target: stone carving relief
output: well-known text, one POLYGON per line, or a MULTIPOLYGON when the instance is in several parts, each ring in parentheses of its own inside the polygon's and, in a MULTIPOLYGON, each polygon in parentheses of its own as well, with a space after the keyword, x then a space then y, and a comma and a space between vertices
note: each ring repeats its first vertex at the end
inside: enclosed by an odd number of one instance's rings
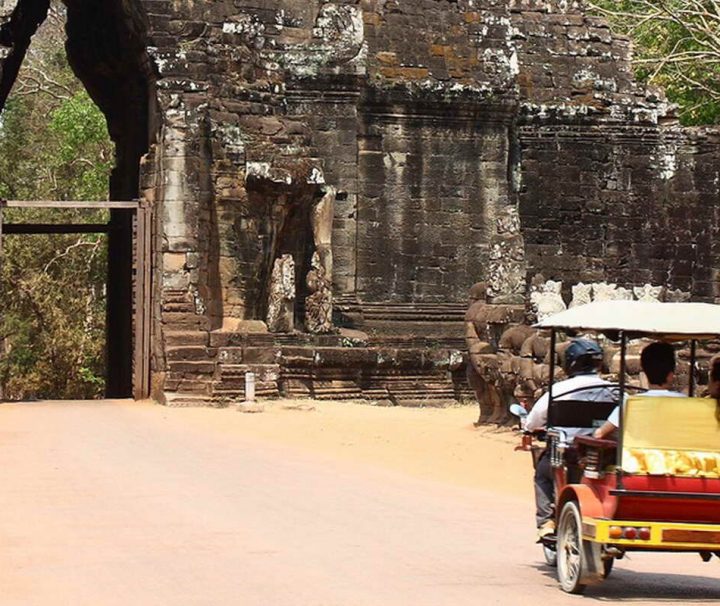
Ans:
POLYGON ((332 276, 333 268, 332 245, 332 232, 336 194, 336 189, 330 186, 326 186, 322 197, 311 210, 311 221, 315 251, 312 256, 311 267, 307 277, 307 284, 311 294, 305 300, 305 326, 308 332, 317 334, 333 332, 332 315, 332 276))
POLYGON ((15 9, 17 4, 17 0, 2 0, 0 3, 0 25, 4 25, 5 23, 9 21, 15 9))
POLYGON ((571 308, 587 304, 592 301, 592 294, 593 284, 585 284, 581 282, 571 288, 573 297, 569 307, 571 308))
POLYGON ((536 286, 530 295, 531 306, 539 322, 557 313, 564 311, 567 307, 562 297, 562 282, 558 281, 549 280, 536 286))
POLYGON ((525 285, 525 247, 521 232, 520 220, 517 208, 513 206, 507 206, 500 212, 496 222, 497 234, 494 236, 490 253, 487 292, 493 302, 513 304, 522 302, 525 285))
POLYGON ((312 256, 311 268, 307 276, 307 285, 311 293, 306 299, 305 327, 308 332, 315 334, 320 334, 333 332, 332 317, 332 283, 327 277, 321 264, 319 255, 316 251, 312 256))
MULTIPOLYGON (((485 296, 486 284, 478 283, 470 290, 470 304, 465 317, 465 335, 468 353, 467 377, 469 385, 475 393, 480 409, 478 424, 504 423, 507 419, 504 413, 507 401, 511 397, 530 405, 547 389, 549 378, 550 347, 548 337, 530 327, 521 307, 491 303, 485 296), (497 327, 501 327, 502 334, 496 340, 497 327)), ((645 285, 629 289, 605 282, 588 284, 579 283, 572 286, 571 308, 597 301, 634 300, 633 293, 641 300, 648 301, 662 300, 678 302, 691 300, 690 294, 679 289, 670 291, 661 286, 645 285)), ((566 309, 561 295, 562 283, 544 278, 540 273, 532 279, 530 290, 531 307, 539 320, 566 309)), ((611 340, 600 338, 605 353, 603 372, 616 375, 619 371, 619 348, 611 340)), ((637 377, 640 372, 640 350, 647 342, 630 342, 627 369, 629 374, 637 377)), ((565 349, 569 343, 566 336, 562 336, 555 353, 558 363, 556 379, 564 377, 561 364, 565 349)))
POLYGON ((593 290, 593 301, 631 300, 633 299, 633 295, 631 291, 623 287, 619 287, 615 284, 609 284, 606 282, 592 284, 593 290))
POLYGON ((477 283, 470 291, 470 306, 465 316, 465 337, 469 355, 466 371, 468 383, 474 392, 479 404, 480 412, 478 423, 503 423, 507 418, 507 401, 513 394, 514 385, 508 384, 504 379, 502 367, 509 355, 497 351, 498 343, 496 338, 505 333, 508 326, 519 324, 524 316, 524 306, 498 305, 488 303, 486 295, 487 287, 486 283, 477 283))
POLYGON ((341 66, 347 71, 348 66, 354 66, 358 74, 365 74, 365 56, 367 52, 364 33, 363 13, 361 7, 329 3, 324 3, 319 11, 312 29, 312 41, 308 44, 288 44, 283 52, 277 52, 276 60, 295 76, 309 76, 341 66))
POLYGON ((291 333, 294 329, 294 305, 296 296, 295 281, 295 265, 292 255, 286 254, 275 260, 271 277, 267 317, 268 331, 275 333, 291 333))
POLYGON ((661 286, 653 286, 649 284, 646 284, 640 287, 634 287, 633 291, 638 301, 653 302, 660 301, 662 297, 664 288, 661 286))

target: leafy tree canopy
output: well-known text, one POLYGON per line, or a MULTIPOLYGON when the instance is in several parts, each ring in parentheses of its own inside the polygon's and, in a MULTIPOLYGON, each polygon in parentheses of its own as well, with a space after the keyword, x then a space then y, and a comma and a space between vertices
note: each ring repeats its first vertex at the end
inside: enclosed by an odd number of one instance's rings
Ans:
MULTIPOLYGON (((8 236, 3 239, 3 255, 0 273, 0 396, 10 399, 35 398, 89 398, 101 396, 104 390, 106 243, 105 235, 54 235, 50 236, 8 236)), ((54 4, 49 17, 36 35, 12 93, 0 117, 0 198, 30 200, 107 200, 109 174, 113 165, 113 146, 108 135, 104 117, 72 73, 64 54, 64 8, 54 4)), ((56 211, 41 209, 8 209, 2 214, 7 222, 106 222, 106 211, 56 211)))
POLYGON ((588 0, 588 6, 609 19, 615 32, 627 34, 634 43, 634 63, 637 75, 641 81, 664 88, 670 100, 678 105, 682 123, 687 125, 720 124, 720 0, 588 0))

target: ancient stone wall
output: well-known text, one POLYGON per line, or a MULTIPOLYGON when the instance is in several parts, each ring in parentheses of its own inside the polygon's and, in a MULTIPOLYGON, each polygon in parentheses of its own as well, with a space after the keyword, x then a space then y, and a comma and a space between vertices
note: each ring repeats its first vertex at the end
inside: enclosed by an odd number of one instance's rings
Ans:
POLYGON ((527 127, 522 129, 523 163, 523 192, 521 196, 521 213, 529 270, 570 283, 609 280, 625 286, 647 283, 664 285, 690 292, 696 300, 715 301, 718 297, 718 201, 720 197, 720 153, 718 149, 718 135, 707 132, 625 127, 620 129, 566 128, 541 128, 527 127))
MULTIPOLYGON (((93 44, 76 34, 74 60, 114 125, 118 142, 128 117, 139 111, 142 117, 118 150, 117 195, 131 195, 142 152, 141 193, 155 209, 155 323, 153 346, 156 395, 182 394, 185 401, 242 397, 245 371, 257 371, 261 394, 359 395, 408 402, 427 392, 442 400, 467 392, 462 378, 463 318, 468 287, 482 279, 486 305, 509 305, 518 315, 529 300, 534 274, 564 282, 566 299, 576 282, 609 280, 627 288, 648 284, 682 289, 698 299, 718 299, 718 133, 679 129, 663 94, 638 87, 631 76, 630 44, 571 0, 221 0, 202 4, 164 0, 116 0, 102 13, 126 28, 105 28, 107 41, 124 36, 127 73, 97 69, 93 44), (317 225, 319 203, 333 197, 332 231, 317 225), (323 336, 280 331, 311 326, 323 336)), ((44 7, 42 0, 19 0, 0 12, 0 97, 44 7), (16 5, 33 17, 21 28, 16 5)), ((83 0, 67 0, 77 25, 97 13, 83 0)))
POLYGON ((604 121, 656 121, 668 112, 667 102, 638 86, 633 77, 630 59, 631 48, 628 39, 612 34, 605 19, 588 15, 577 1, 553 0, 510 0, 508 4, 511 24, 510 35, 518 56, 519 70, 517 85, 522 104, 523 118, 546 120, 555 118, 562 122, 590 117, 604 121))
POLYGON ((358 209, 357 262, 357 293, 363 300, 376 301, 457 303, 466 300, 466 284, 479 275, 483 277, 489 264, 491 235, 499 208, 507 203, 508 191, 506 175, 508 147, 507 125, 478 123, 471 117, 448 119, 442 116, 385 115, 374 113, 364 117, 360 163, 360 204, 358 209))

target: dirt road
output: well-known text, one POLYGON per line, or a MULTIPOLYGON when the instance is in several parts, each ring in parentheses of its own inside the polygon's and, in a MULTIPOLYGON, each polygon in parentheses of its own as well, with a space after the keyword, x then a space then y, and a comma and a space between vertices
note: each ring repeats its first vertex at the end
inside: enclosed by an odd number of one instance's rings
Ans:
MULTIPOLYGON (((512 452, 507 434, 471 431, 474 409, 429 410, 383 409, 351 405, 319 405, 312 411, 277 404, 261 415, 244 415, 232 410, 181 410, 129 403, 2 405, 0 416, 0 604, 93 605, 423 606, 497 604, 577 604, 579 599, 561 594, 532 541, 532 514, 528 491, 529 477, 524 455, 512 452), (479 471, 477 457, 487 460, 479 471)), ((605 585, 589 589, 585 599, 604 601, 624 599, 640 604, 679 601, 711 604, 720 599, 720 560, 704 565, 697 556, 648 555, 621 562, 605 585)))

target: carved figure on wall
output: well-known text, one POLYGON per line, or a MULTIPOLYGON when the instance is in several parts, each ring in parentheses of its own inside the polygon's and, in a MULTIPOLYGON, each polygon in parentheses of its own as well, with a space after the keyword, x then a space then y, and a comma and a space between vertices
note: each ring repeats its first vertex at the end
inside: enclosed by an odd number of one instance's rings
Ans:
POLYGON ((531 305, 539 322, 557 313, 564 311, 567 307, 562 297, 562 282, 558 281, 548 280, 548 281, 535 287, 530 295, 531 305))
POLYGON ((521 231, 520 219, 518 209, 513 206, 507 206, 497 213, 496 226, 497 233, 492 237, 487 278, 487 291, 491 301, 500 304, 519 304, 524 302, 526 266, 524 241, 521 231))
MULTIPOLYGON (((360 7, 324 1, 319 9, 312 28, 312 38, 309 43, 305 41, 297 43, 290 38, 284 41, 284 52, 272 52, 268 55, 276 60, 293 74, 307 76, 309 65, 319 72, 336 69, 342 65, 346 71, 354 71, 360 74, 365 74, 364 52, 366 48, 364 34, 363 12, 360 7)), ((313 3, 294 3, 279 17, 281 21, 294 12, 300 19, 312 19, 313 3)))
POLYGON ((310 216, 315 250, 312 257, 311 268, 307 276, 307 284, 311 294, 305 300, 305 326, 309 333, 319 334, 333 332, 332 313, 332 276, 333 268, 332 245, 332 231, 334 215, 334 206, 337 192, 334 187, 326 186, 323 195, 311 210, 310 216))
POLYGON ((588 304, 592 301, 592 285, 580 282, 572 287, 572 293, 573 297, 569 307, 572 308, 583 305, 588 304))
POLYGON ((275 260, 272 273, 269 294, 267 318, 268 331, 275 333, 291 333, 294 329, 294 305, 296 296, 295 281, 295 265, 292 255, 286 254, 275 260))
POLYGON ((332 313, 332 282, 328 280, 324 269, 321 264, 319 255, 316 251, 312 256, 311 269, 307 275, 307 285, 311 293, 306 299, 305 328, 309 333, 318 334, 333 332, 332 313))
POLYGON ((649 284, 646 284, 640 287, 634 287, 633 291, 636 297, 639 301, 650 302, 656 302, 661 300, 664 288, 661 286, 653 286, 649 284))
POLYGON ((502 305, 495 305, 487 302, 487 294, 488 288, 486 283, 478 283, 470 290, 470 305, 465 317, 465 337, 469 355, 469 359, 466 370, 468 383, 475 395, 480 409, 477 424, 492 423, 502 423, 507 420, 507 400, 513 394, 514 384, 506 383, 503 369, 506 364, 507 355, 498 355, 495 335, 504 334, 509 326, 522 321, 524 314, 524 306, 502 305))
POLYGON ((631 291, 623 287, 618 287, 617 284, 612 284, 605 282, 601 282, 592 284, 593 294, 593 301, 631 300, 633 300, 633 295, 631 291))

